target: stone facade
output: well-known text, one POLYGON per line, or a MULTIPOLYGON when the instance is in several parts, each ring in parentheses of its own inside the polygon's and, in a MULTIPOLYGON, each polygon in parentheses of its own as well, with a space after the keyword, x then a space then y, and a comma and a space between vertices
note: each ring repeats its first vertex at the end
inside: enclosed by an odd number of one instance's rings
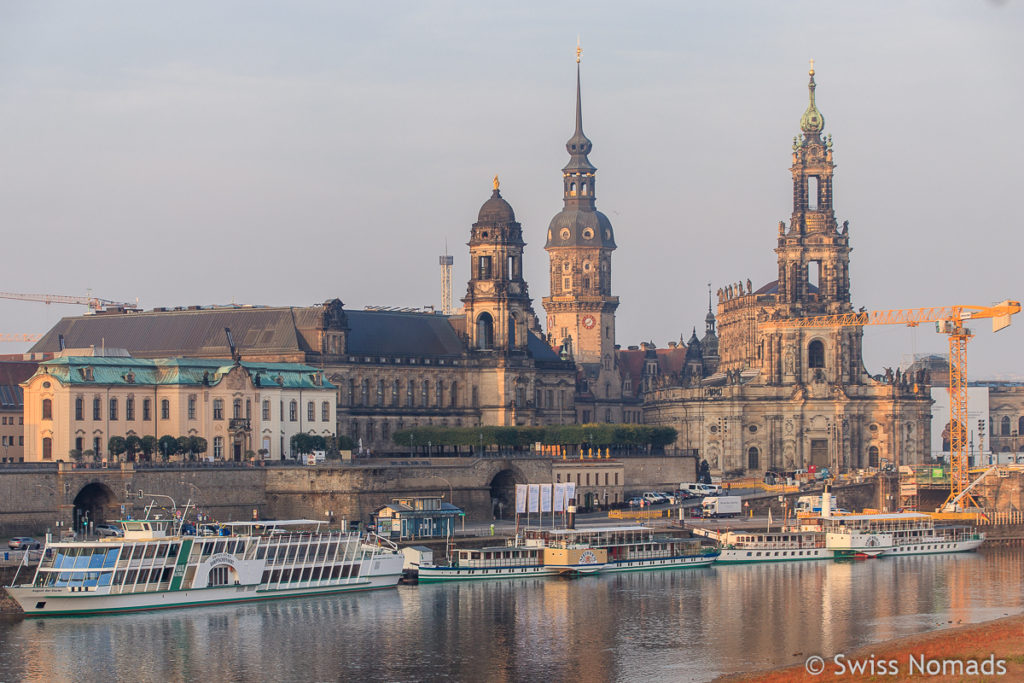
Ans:
POLYGON ((709 309, 704 343, 692 336, 681 368, 673 374, 663 373, 660 362, 645 364, 644 422, 674 426, 679 430, 679 447, 702 455, 715 473, 760 474, 770 468, 792 470, 816 465, 842 471, 885 464, 920 464, 930 452, 930 398, 925 384, 903 374, 874 379, 863 367, 861 327, 787 328, 779 320, 851 312, 849 268, 850 240, 848 222, 838 225, 833 207, 833 152, 831 136, 822 136, 824 118, 816 107, 813 69, 809 85, 809 105, 801 120, 802 137, 794 138, 792 155, 793 211, 789 225, 778 223, 777 279, 755 290, 750 280, 727 285, 718 290, 717 317, 709 309))
POLYGON ((70 451, 93 451, 96 460, 107 460, 109 439, 114 436, 201 437, 209 444, 205 457, 217 460, 240 460, 265 448, 267 458, 293 457, 289 439, 300 432, 324 436, 334 435, 336 412, 336 390, 317 368, 293 364, 267 363, 237 363, 199 359, 141 359, 95 356, 66 356, 41 363, 37 372, 23 384, 25 399, 25 462, 71 461, 70 451))

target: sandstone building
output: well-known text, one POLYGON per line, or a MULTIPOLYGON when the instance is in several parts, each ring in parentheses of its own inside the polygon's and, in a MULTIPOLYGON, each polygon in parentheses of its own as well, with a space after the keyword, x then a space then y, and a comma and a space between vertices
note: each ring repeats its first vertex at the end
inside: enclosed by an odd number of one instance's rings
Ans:
POLYGON ((70 460, 70 451, 92 451, 97 459, 107 460, 109 439, 114 436, 201 437, 209 444, 205 456, 220 460, 242 460, 265 451, 264 457, 277 459, 297 455, 290 452, 290 437, 301 432, 329 437, 335 432, 336 389, 317 368, 299 364, 243 362, 190 358, 141 359, 125 357, 67 355, 41 363, 36 373, 23 384, 25 400, 25 458, 26 462, 70 460))
POLYGON ((850 237, 848 222, 838 225, 833 206, 833 148, 831 136, 823 136, 824 118, 816 106, 814 72, 810 70, 809 103, 800 121, 801 137, 794 138, 792 154, 793 209, 789 225, 779 222, 776 252, 777 278, 755 290, 749 280, 719 288, 717 316, 708 311, 704 341, 692 335, 678 370, 666 374, 665 367, 673 355, 646 350, 641 380, 645 385, 644 422, 678 427, 680 447, 698 452, 709 461, 712 471, 759 474, 770 468, 790 470, 816 465, 841 471, 878 465, 920 463, 929 453, 930 401, 926 387, 906 376, 876 380, 863 368, 861 327, 789 329, 768 324, 780 319, 851 312, 849 267, 850 237))

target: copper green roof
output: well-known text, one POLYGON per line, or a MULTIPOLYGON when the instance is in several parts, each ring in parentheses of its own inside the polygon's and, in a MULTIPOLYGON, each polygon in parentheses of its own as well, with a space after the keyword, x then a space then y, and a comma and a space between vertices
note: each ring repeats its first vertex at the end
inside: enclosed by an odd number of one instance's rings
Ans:
MULTIPOLYGON (((41 362, 35 375, 48 374, 64 384, 107 385, 215 385, 235 367, 232 363, 223 359, 181 358, 142 359, 119 357, 71 356, 41 362)), ((264 386, 290 388, 334 388, 317 368, 302 364, 290 363, 262 363, 245 361, 240 364, 249 374, 254 383, 264 386)))
POLYGON ((809 91, 809 104, 800 121, 801 131, 807 135, 815 135, 820 134, 824 127, 824 117, 816 107, 815 98, 815 91, 816 85, 814 79, 814 70, 812 65, 809 74, 810 78, 808 87, 809 91))

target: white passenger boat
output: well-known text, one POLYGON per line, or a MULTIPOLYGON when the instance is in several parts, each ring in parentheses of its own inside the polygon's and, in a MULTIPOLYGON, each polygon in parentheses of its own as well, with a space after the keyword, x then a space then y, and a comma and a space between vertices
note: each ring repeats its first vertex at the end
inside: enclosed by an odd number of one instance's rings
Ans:
POLYGON ((657 535, 654 529, 640 525, 627 526, 583 527, 576 529, 552 529, 530 528, 501 546, 457 550, 450 564, 420 564, 418 570, 419 582, 427 582, 564 575, 574 576, 597 573, 699 567, 709 566, 718 555, 718 549, 701 547, 699 541, 657 535))
POLYGON ((891 513, 843 515, 821 520, 822 529, 826 534, 826 543, 837 557, 874 556, 895 556, 925 554, 966 552, 977 549, 985 540, 984 534, 965 527, 936 527, 932 516, 920 513, 891 513))
POLYGON ((144 519, 120 521, 125 536, 91 541, 57 542, 48 544, 31 584, 9 586, 6 591, 21 605, 26 617, 124 612, 337 593, 395 587, 402 572, 403 558, 394 545, 384 539, 321 530, 322 522, 311 520, 236 522, 223 525, 230 535, 206 537, 178 536, 173 521, 144 519))
POLYGON ((826 547, 825 535, 819 530, 779 529, 762 531, 731 531, 715 535, 721 545, 721 553, 715 562, 718 564, 834 559, 834 552, 826 547))

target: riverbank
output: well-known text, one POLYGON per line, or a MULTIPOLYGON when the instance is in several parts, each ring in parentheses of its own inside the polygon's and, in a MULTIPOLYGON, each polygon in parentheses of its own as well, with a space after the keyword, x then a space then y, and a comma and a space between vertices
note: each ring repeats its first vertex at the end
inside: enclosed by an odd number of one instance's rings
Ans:
POLYGON ((1024 613, 986 622, 942 629, 874 644, 846 653, 838 661, 833 657, 806 665, 806 659, 817 653, 801 653, 797 656, 805 663, 769 671, 719 677, 715 683, 806 683, 823 680, 845 682, 872 680, 890 682, 925 680, 938 683, 978 680, 1024 680, 1024 613), (818 674, 809 674, 808 669, 819 670, 818 674), (851 672, 853 666, 860 666, 857 673, 851 672))

